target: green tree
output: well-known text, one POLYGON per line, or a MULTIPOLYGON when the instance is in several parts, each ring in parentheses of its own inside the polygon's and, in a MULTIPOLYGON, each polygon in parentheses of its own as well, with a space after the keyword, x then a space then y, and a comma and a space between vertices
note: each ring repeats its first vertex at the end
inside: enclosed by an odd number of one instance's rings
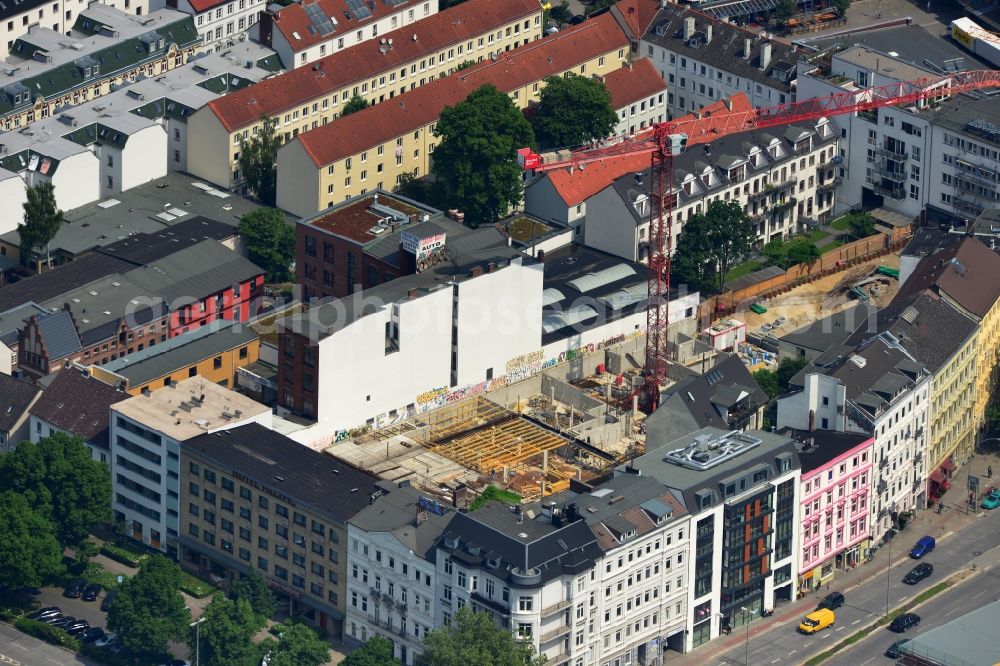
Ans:
POLYGON ((849 224, 850 234, 853 238, 858 239, 864 238, 876 234, 875 224, 875 220, 867 213, 862 212, 852 215, 849 224))
POLYGON ((362 110, 370 106, 369 102, 364 98, 357 94, 354 94, 341 111, 341 116, 347 116, 362 110))
POLYGON ((341 664, 341 666, 399 666, 400 662, 393 657, 393 647, 391 641, 379 636, 375 636, 349 655, 341 664))
POLYGON ((779 238, 771 241, 764 245, 762 249, 762 253, 768 264, 785 268, 786 254, 786 247, 784 242, 779 238))
POLYGON ((65 547, 77 548, 85 541, 93 525, 110 521, 111 485, 110 473, 106 465, 92 459, 90 451, 82 439, 61 433, 56 433, 36 444, 29 441, 22 442, 15 450, 0 458, 0 491, 10 490, 24 495, 35 509, 53 523, 59 543, 65 547))
POLYGON ((205 610, 196 627, 190 628, 189 643, 193 657, 196 651, 198 660, 206 666, 256 666, 260 651, 251 639, 259 629, 258 621, 248 600, 244 599, 233 600, 225 598, 222 594, 216 594, 205 610))
POLYGON ((995 430, 1000 429, 1000 403, 993 403, 987 407, 985 414, 985 418, 990 428, 995 430))
POLYGON ((810 267, 820 258, 821 254, 816 245, 812 242, 802 238, 798 238, 787 245, 786 257, 789 265, 802 264, 810 267))
MULTIPOLYGON (((124 647, 143 663, 153 663, 166 652, 169 642, 181 640, 187 636, 190 614, 180 593, 181 575, 179 566, 162 555, 156 554, 143 561, 137 574, 125 580, 107 616, 107 625, 110 630, 116 632, 124 647)), ((247 610, 252 616, 252 611, 246 603, 247 610)))
POLYGON ((789 19, 796 13, 798 8, 795 0, 781 0, 775 10, 775 14, 778 19, 785 20, 789 19))
POLYGON ((836 9, 841 17, 846 17, 846 14, 851 4, 851 0, 833 0, 833 5, 836 9))
POLYGON ((457 65, 455 69, 456 72, 461 71, 476 64, 476 62, 472 60, 465 60, 457 65))
POLYGON ((545 661, 545 656, 536 656, 533 644, 527 641, 516 641, 510 631, 499 629, 488 613, 475 613, 465 606, 455 614, 450 625, 430 631, 424 638, 424 650, 416 662, 422 666, 468 666, 472 664, 479 666, 542 666, 545 661))
POLYGON ((434 154, 432 171, 443 202, 464 212, 466 223, 473 227, 483 223, 492 223, 505 215, 522 197, 521 169, 516 160, 516 150, 534 145, 534 136, 530 125, 509 97, 491 85, 484 85, 469 95, 467 99, 453 107, 445 107, 433 133, 442 139, 434 154))
POLYGON ((401 174, 399 183, 396 188, 396 191, 403 196, 421 203, 433 204, 432 198, 434 194, 434 190, 426 178, 418 178, 409 172, 401 174))
POLYGON ((572 13, 567 2, 564 0, 555 6, 554 4, 549 12, 549 17, 553 20, 559 23, 568 23, 572 18, 572 13))
POLYGON ((251 570, 248 575, 233 583, 230 589, 230 598, 234 600, 245 599, 250 605, 253 610, 258 622, 258 630, 266 625, 266 620, 277 611, 277 602, 273 593, 268 586, 264 577, 255 570, 251 570))
POLYGON ((262 124, 258 132, 247 139, 241 140, 238 165, 248 192, 268 207, 276 204, 276 165, 277 151, 281 144, 281 139, 277 131, 277 120, 266 116, 261 116, 262 124))
POLYGON ((25 496, 11 491, 0 493, 0 585, 14 587, 39 587, 45 579, 62 571, 62 550, 56 537, 54 526, 47 517, 33 509, 25 496))
POLYGON ((531 122, 540 147, 547 149, 581 145, 593 140, 604 139, 612 134, 619 120, 611 102, 611 96, 604 84, 594 79, 574 74, 566 76, 550 76, 545 79, 545 87, 541 90, 539 105, 531 122))
POLYGON ((779 393, 783 393, 788 390, 791 379, 803 369, 809 362, 804 358, 790 358, 786 357, 781 360, 775 373, 777 378, 778 383, 779 393))
MULTIPOLYGON (((329 645, 310 628, 301 624, 292 624, 285 629, 278 641, 267 639, 261 643, 261 653, 270 655, 268 659, 269 666, 320 666, 329 660, 329 645)), ((386 639, 377 637, 368 642, 383 641, 389 644, 389 661, 351 661, 360 653, 359 660, 369 653, 366 650, 367 644, 349 655, 344 661, 340 662, 342 666, 398 666, 399 662, 391 659, 392 650, 391 645, 386 639)))
POLYGON ((780 388, 776 372, 766 369, 762 369, 754 372, 752 375, 757 384, 768 396, 768 400, 774 400, 780 393, 780 388))
POLYGON ((750 252, 757 236, 756 227, 736 201, 727 202, 715 201, 708 208, 706 214, 709 223, 707 228, 709 253, 715 263, 718 291, 722 291, 725 276, 731 268, 742 261, 750 252))
POLYGON ((678 284, 686 284, 689 291, 697 291, 708 294, 714 292, 716 281, 716 268, 712 259, 708 242, 708 219, 703 215, 693 215, 687 220, 683 228, 683 232, 677 240, 675 251, 671 261, 672 282, 678 284))
POLYGON ((294 259, 295 251, 295 229, 286 222, 284 214, 275 208, 260 208, 242 216, 238 228, 240 235, 246 246, 249 259, 266 271, 268 281, 272 283, 286 282, 289 278, 289 267, 294 259))
POLYGON ((22 265, 29 266, 29 261, 35 252, 44 248, 46 252, 46 265, 50 265, 49 245, 56 236, 64 220, 62 211, 58 209, 54 195, 54 185, 50 182, 44 181, 34 186, 28 187, 26 191, 27 199, 23 204, 24 220, 17 228, 20 246, 20 256, 22 265))

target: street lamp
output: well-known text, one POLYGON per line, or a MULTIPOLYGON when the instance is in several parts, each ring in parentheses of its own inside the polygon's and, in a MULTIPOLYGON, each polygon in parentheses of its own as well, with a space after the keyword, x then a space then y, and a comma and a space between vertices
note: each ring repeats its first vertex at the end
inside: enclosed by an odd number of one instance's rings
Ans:
MULTIPOLYGON (((892 560, 891 559, 891 545, 894 538, 888 538, 888 552, 886 587, 886 607, 885 616, 888 618, 890 602, 890 585, 891 581, 890 576, 892 560)), ((890 517, 895 513, 896 507, 896 503, 892 502, 890 509, 890 517)), ((890 530, 894 529, 894 525, 895 521, 891 521, 890 530)))
POLYGON ((743 614, 744 612, 744 621, 746 629, 745 650, 745 666, 749 666, 749 621, 754 611, 745 607, 741 607, 740 609, 743 614))
POLYGON ((196 630, 196 655, 195 666, 200 666, 200 624, 204 622, 207 618, 203 616, 197 620, 189 624, 189 627, 194 627, 196 630))

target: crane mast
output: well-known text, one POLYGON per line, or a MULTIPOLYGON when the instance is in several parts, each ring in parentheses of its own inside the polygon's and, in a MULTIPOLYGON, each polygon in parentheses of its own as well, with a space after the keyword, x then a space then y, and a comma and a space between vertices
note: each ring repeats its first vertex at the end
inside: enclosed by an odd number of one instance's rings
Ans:
POLYGON ((732 134, 890 106, 919 103, 976 90, 1000 87, 1000 70, 974 70, 837 93, 775 106, 723 113, 702 117, 690 116, 657 124, 641 132, 627 136, 615 145, 539 154, 525 148, 518 151, 518 157, 524 170, 543 172, 561 168, 583 168, 589 163, 644 154, 651 155, 652 174, 649 222, 647 333, 643 396, 644 409, 651 412, 659 405, 660 395, 659 388, 665 384, 668 374, 668 343, 670 271, 672 248, 672 215, 677 196, 673 191, 673 159, 684 152, 688 146, 707 143, 732 134))

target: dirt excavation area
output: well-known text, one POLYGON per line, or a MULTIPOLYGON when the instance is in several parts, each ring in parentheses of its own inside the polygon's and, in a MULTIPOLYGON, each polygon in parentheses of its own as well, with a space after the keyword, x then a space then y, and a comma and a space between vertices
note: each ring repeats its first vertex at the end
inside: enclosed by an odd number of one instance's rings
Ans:
POLYGON ((735 316, 746 322, 748 332, 769 332, 778 337, 817 320, 858 304, 858 292, 863 293, 870 304, 880 307, 887 305, 893 298, 898 288, 898 279, 875 273, 879 266, 899 270, 899 255, 892 254, 878 258, 804 285, 768 300, 757 302, 768 310, 763 315, 747 310, 735 316), (851 293, 852 287, 857 290, 851 293))

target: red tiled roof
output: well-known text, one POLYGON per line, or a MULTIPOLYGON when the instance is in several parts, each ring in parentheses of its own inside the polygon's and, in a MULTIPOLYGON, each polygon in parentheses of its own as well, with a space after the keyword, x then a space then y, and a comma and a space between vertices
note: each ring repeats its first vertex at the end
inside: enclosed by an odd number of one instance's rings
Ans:
POLYGON ((487 32, 491 28, 540 11, 538 0, 468 0, 460 4, 408 26, 388 33, 383 37, 393 39, 393 48, 386 53, 380 53, 380 40, 373 39, 322 58, 314 63, 265 80, 209 102, 208 106, 228 131, 233 132, 258 121, 262 115, 274 116, 383 72, 397 69, 429 53, 436 53, 449 44, 463 43, 474 36, 487 32))
POLYGON ((560 73, 617 48, 628 48, 628 40, 611 15, 605 14, 568 29, 502 54, 496 61, 486 61, 315 129, 296 137, 317 166, 324 166, 434 122, 446 106, 454 106, 482 85, 491 84, 503 91, 511 91, 554 74, 560 73))
POLYGON ((659 10, 659 0, 621 0, 612 7, 612 12, 618 15, 619 21, 627 26, 633 37, 637 39, 646 33, 655 20, 659 10))
POLYGON ((623 67, 606 75, 604 79, 604 85, 611 94, 612 107, 617 110, 632 103, 649 97, 665 90, 668 86, 648 58, 641 58, 633 63, 631 67, 623 67))
MULTIPOLYGON (((641 171, 650 167, 651 159, 648 153, 626 157, 597 161, 588 163, 586 169, 576 169, 572 173, 567 169, 556 169, 546 174, 558 194, 568 206, 576 206, 605 188, 622 176, 632 172, 641 171)), ((750 101, 742 92, 731 97, 732 112, 746 111, 752 108, 750 101)), ((729 112, 724 101, 720 100, 702 108, 700 112, 703 116, 729 112)), ((648 60, 643 59, 635 63, 633 71, 643 62, 652 67, 648 60)), ((646 130, 636 136, 647 134, 652 130, 646 130)), ((690 118, 692 116, 685 116, 680 119, 690 118)))
POLYGON ((201 13, 220 5, 228 0, 187 0, 196 13, 201 13))
POLYGON ((275 13, 272 18, 274 27, 281 32, 296 52, 334 37, 349 34, 354 30, 404 9, 409 4, 412 8, 420 5, 420 0, 402 0, 395 6, 382 0, 360 0, 370 10, 370 15, 360 20, 354 18, 348 10, 348 3, 344 0, 313 0, 313 2, 296 2, 286 6, 275 13), (311 32, 309 28, 312 23, 304 8, 304 4, 319 4, 322 14, 329 18, 332 17, 337 23, 334 32, 325 35, 311 32), (299 34, 297 39, 293 33, 299 34))

